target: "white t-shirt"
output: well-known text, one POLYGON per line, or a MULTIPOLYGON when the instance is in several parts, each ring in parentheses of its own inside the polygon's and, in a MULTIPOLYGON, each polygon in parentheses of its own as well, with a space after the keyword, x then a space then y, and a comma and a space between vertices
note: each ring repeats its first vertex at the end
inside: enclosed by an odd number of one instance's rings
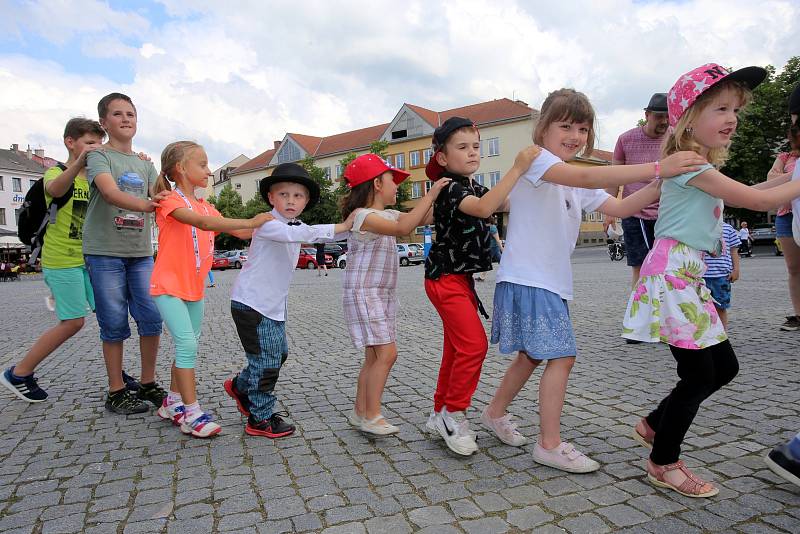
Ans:
POLYGON ((604 190, 569 187, 545 181, 541 178, 549 168, 563 160, 543 148, 541 152, 510 192, 510 212, 505 246, 496 280, 545 289, 571 301, 573 297, 573 286, 570 259, 578 238, 583 211, 590 212, 595 210, 611 197, 604 190))
POLYGON ((739 237, 741 241, 748 241, 750 236, 749 229, 747 228, 741 228, 738 233, 739 237))

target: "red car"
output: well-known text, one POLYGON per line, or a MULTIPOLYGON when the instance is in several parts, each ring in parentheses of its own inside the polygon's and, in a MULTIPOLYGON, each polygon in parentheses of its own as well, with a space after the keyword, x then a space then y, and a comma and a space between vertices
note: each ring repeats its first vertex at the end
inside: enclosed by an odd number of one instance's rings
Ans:
POLYGON ((231 267, 229 259, 227 257, 223 256, 214 255, 212 263, 212 269, 224 270, 231 267))
MULTIPOLYGON (((300 253, 296 267, 298 268, 311 269, 315 269, 318 267, 316 259, 316 250, 313 248, 301 248, 300 253)), ((325 263, 328 268, 332 268, 333 264, 333 259, 331 255, 325 253, 325 263)))

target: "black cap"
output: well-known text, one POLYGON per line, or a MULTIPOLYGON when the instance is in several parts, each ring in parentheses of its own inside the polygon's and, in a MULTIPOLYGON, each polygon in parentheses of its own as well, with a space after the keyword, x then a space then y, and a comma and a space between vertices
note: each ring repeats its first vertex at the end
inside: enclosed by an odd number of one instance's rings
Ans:
POLYGON ((656 93, 651 96, 648 106, 643 110, 657 113, 668 113, 667 98, 667 93, 656 93))
POLYGON ((262 179, 259 183, 259 187, 260 193, 265 202, 269 203, 268 197, 268 193, 271 187, 277 183, 284 182, 290 182, 299 184, 305 186, 309 191, 309 200, 305 208, 307 210, 313 208, 319 200, 320 194, 320 190, 319 186, 309 175, 306 169, 297 163, 282 163, 275 168, 270 176, 262 179))
POLYGON ((456 131, 461 128, 468 127, 474 128, 477 131, 475 124, 469 119, 461 117, 450 117, 435 130, 432 137, 432 142, 433 154, 425 168, 426 175, 432 180, 437 180, 445 170, 436 160, 435 155, 442 150, 448 138, 456 131))
POLYGON ((795 87, 790 96, 789 101, 789 114, 795 114, 800 115, 800 82, 795 87))

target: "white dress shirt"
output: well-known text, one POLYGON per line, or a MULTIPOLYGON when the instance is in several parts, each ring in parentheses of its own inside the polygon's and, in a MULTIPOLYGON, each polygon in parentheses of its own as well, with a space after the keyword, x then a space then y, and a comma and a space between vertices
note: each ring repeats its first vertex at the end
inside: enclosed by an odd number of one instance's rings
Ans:
POLYGON ((271 214, 276 218, 264 224, 254 231, 248 255, 248 260, 244 263, 232 290, 231 300, 244 304, 275 321, 285 321, 289 286, 298 260, 302 243, 327 242, 335 240, 333 224, 316 225, 310 226, 303 223, 296 225, 286 224, 290 221, 273 208, 271 214))

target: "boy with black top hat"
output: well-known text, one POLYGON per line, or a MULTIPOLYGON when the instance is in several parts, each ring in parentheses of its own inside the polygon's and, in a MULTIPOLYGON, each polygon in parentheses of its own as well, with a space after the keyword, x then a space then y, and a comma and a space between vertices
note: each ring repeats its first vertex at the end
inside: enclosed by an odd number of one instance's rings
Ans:
POLYGON ((434 399, 434 409, 427 423, 429 430, 440 433, 449 448, 458 454, 469 456, 477 450, 474 434, 469 430, 465 414, 478 383, 482 366, 488 347, 485 331, 477 312, 488 317, 474 290, 473 274, 492 270, 490 236, 486 219, 501 207, 519 178, 528 168, 539 152, 538 146, 528 147, 518 154, 512 167, 498 184, 490 190, 470 178, 480 164, 480 134, 471 119, 451 117, 435 130, 432 141, 433 155, 426 167, 426 176, 435 181, 442 177, 452 178, 449 186, 440 193, 434 204, 434 219, 436 235, 425 264, 425 285, 426 293, 442 319, 444 332, 443 354, 434 399))
POLYGON ((295 219, 307 208, 311 208, 319 201, 320 189, 304 168, 296 163, 285 163, 277 166, 270 177, 262 179, 259 186, 262 197, 273 207, 272 214, 275 219, 254 230, 248 257, 234 285, 231 298, 231 311, 248 363, 240 373, 224 383, 225 391, 236 401, 239 412, 248 417, 245 432, 250 435, 276 438, 291 435, 295 428, 274 411, 275 397, 273 391, 282 366, 288 355, 285 327, 288 291, 300 252, 301 243, 333 241, 344 237, 336 234, 348 232, 352 225, 352 216, 342 223, 309 226, 295 219))

